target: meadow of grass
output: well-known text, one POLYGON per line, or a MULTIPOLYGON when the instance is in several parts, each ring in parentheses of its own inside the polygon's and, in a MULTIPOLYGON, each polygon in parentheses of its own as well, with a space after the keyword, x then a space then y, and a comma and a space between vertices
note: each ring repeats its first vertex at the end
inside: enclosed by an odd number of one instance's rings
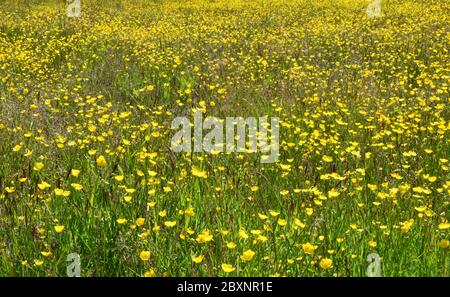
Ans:
POLYGON ((445 0, 383 0, 382 16, 370 19, 366 14, 367 0, 284 0, 104 1, 82 0, 81 18, 67 18, 64 1, 1 0, 0 9, 0 276, 66 276, 67 254, 76 253, 81 257, 81 276, 366 276, 368 254, 377 253, 381 258, 381 276, 449 276, 450 132, 450 2, 445 0), (237 153, 175 153, 170 149, 171 121, 177 116, 190 116, 198 109, 208 116, 271 116, 280 118, 280 153, 277 163, 261 164, 259 154, 237 153))

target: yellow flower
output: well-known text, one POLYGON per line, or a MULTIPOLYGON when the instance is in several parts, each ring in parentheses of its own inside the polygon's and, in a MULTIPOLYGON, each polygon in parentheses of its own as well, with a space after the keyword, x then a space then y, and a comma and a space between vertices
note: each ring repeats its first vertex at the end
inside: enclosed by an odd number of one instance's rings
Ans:
POLYGON ((312 243, 307 242, 306 244, 302 244, 302 248, 303 250, 306 254, 310 254, 312 255, 317 248, 317 246, 310 244, 312 243))
POLYGON ((58 225, 54 226, 55 231, 58 233, 60 233, 64 231, 65 227, 61 225, 58 225))
POLYGON ((200 256, 192 256, 192 261, 197 264, 201 263, 203 261, 204 257, 203 255, 198 255, 200 256))
POLYGON ((83 189, 82 185, 76 183, 72 183, 71 186, 76 190, 81 191, 83 189))
POLYGON ((5 189, 7 193, 11 193, 15 192, 15 188, 13 187, 5 187, 5 189))
POLYGON ((262 235, 258 235, 257 239, 255 240, 258 242, 263 243, 267 241, 268 239, 266 236, 262 235))
POLYGON ((107 166, 107 162, 104 156, 102 155, 98 157, 96 161, 97 166, 101 167, 105 167, 107 166))
POLYGON ((150 251, 141 251, 139 256, 142 261, 147 261, 149 260, 151 255, 150 251))
POLYGON ((185 210, 184 213, 184 214, 188 216, 192 216, 196 213, 195 212, 194 208, 189 208, 185 210))
POLYGON ((127 220, 123 218, 120 218, 115 221, 119 224, 119 225, 124 224, 128 221, 127 220))
POLYGON ((275 217, 279 215, 280 213, 279 212, 271 211, 269 212, 272 217, 275 217))
POLYGON ((239 233, 239 237, 243 239, 247 239, 249 237, 245 230, 241 229, 240 228, 238 235, 239 233))
POLYGON ((287 165, 283 164, 280 164, 280 168, 283 170, 288 171, 290 171, 291 167, 291 165, 285 164, 287 165))
POLYGON ((50 187, 50 183, 49 185, 47 182, 43 182, 38 184, 38 188, 41 190, 44 190, 50 187))
POLYGON ((55 188, 54 191, 55 195, 58 196, 62 196, 66 197, 70 195, 71 192, 70 191, 66 191, 62 189, 58 188, 55 188))
POLYGON ((78 177, 80 173, 80 170, 74 169, 71 170, 71 175, 74 177, 78 177))
POLYGON ((300 220, 297 218, 295 218, 294 223, 295 225, 301 228, 305 228, 306 224, 305 224, 300 220))
POLYGON ((141 218, 136 219, 136 224, 137 226, 141 226, 145 223, 145 219, 140 217, 141 218))
POLYGON ((260 213, 258 213, 258 217, 262 220, 264 220, 268 219, 268 216, 260 213))
POLYGON ((414 223, 414 219, 411 219, 405 222, 403 222, 403 226, 400 228, 402 233, 406 233, 410 230, 414 223))
POLYGON ((335 198, 339 196, 340 194, 340 192, 333 188, 333 190, 332 188, 329 192, 328 190, 328 197, 331 198, 335 198))
POLYGON ((118 176, 114 176, 114 179, 119 182, 123 181, 124 177, 123 175, 116 175, 118 176))
POLYGON ((235 268, 230 264, 223 263, 222 266, 222 270, 227 273, 229 273, 235 271, 235 268))
POLYGON ((424 212, 427 208, 426 206, 421 206, 419 207, 414 207, 414 209, 420 213, 424 212))
POLYGON ((125 191, 129 194, 133 194, 136 190, 137 189, 131 188, 126 188, 125 191))
POLYGON ((373 184, 369 184, 367 185, 370 190, 373 191, 374 191, 378 188, 377 185, 373 184))
POLYGON ((170 228, 175 226, 177 223, 176 221, 165 221, 164 223, 166 227, 170 228))
POLYGON ((91 124, 88 125, 88 130, 91 132, 95 132, 97 130, 96 126, 95 126, 91 124))
POLYGON ((372 241, 372 240, 368 242, 369 247, 374 248, 378 247, 377 246, 377 242, 376 241, 372 241))
POLYGON ((50 257, 48 256, 52 255, 52 252, 48 251, 42 251, 41 254, 45 257, 50 257))
POLYGON ((205 243, 210 241, 214 238, 213 237, 209 232, 209 230, 204 230, 197 236, 196 241, 199 243, 205 243))
POLYGON ((327 258, 323 258, 320 262, 319 264, 322 269, 328 269, 332 267, 332 263, 333 263, 331 259, 327 258))
POLYGON ((284 219, 278 219, 277 224, 281 226, 285 226, 287 223, 288 222, 284 219))
POLYGON ((41 260, 35 259, 34 261, 34 265, 37 266, 41 266, 44 262, 41 260))
POLYGON ((236 246, 237 245, 233 242, 228 242, 227 244, 227 248, 232 249, 234 249, 236 246))
POLYGON ((38 171, 39 171, 44 168, 44 164, 41 162, 36 162, 34 165, 33 170, 38 171))
POLYGON ((150 269, 144 273, 144 277, 152 277, 156 276, 156 273, 154 269, 150 269))
POLYGON ((439 247, 443 249, 447 249, 449 247, 450 243, 450 241, 446 239, 442 239, 438 244, 439 247))
POLYGON ((191 173, 193 176, 206 179, 208 177, 206 171, 202 171, 202 170, 194 166, 192 166, 191 173))
POLYGON ((323 161, 329 163, 333 162, 333 158, 329 156, 325 155, 322 157, 322 159, 323 161))
POLYGON ((64 191, 64 190, 59 188, 55 188, 54 191, 55 195, 58 196, 62 196, 64 191))
POLYGON ((447 223, 440 223, 438 227, 438 228, 442 230, 450 228, 450 223, 446 222, 447 223))
POLYGON ((255 254, 255 252, 250 249, 246 251, 240 256, 241 260, 245 261, 249 261, 252 260, 255 254))

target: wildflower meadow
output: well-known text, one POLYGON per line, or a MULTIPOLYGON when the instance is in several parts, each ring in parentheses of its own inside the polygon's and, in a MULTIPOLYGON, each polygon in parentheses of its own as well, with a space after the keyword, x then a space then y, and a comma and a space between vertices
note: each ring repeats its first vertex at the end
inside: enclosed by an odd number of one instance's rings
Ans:
POLYGON ((0 0, 0 276, 400 276, 450 276, 450 2, 446 0, 126 0, 70 0, 0 0))

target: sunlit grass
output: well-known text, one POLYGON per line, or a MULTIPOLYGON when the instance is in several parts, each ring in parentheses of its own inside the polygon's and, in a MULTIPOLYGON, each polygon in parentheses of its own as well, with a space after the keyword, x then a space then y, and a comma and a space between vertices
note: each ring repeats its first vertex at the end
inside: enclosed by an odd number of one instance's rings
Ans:
POLYGON ((0 3, 0 276, 66 275, 67 254, 80 254, 82 276, 366 276, 368 254, 379 253, 383 276, 449 276, 449 212, 450 196, 449 161, 450 7, 447 1, 383 1, 381 18, 366 17, 367 1, 240 1, 234 0, 212 1, 82 1, 82 18, 66 18, 64 1, 6 1, 0 3), (180 154, 170 151, 170 123, 177 115, 192 118, 194 109, 202 109, 205 116, 275 116, 281 119, 280 155, 276 164, 260 164, 260 154, 180 154))

